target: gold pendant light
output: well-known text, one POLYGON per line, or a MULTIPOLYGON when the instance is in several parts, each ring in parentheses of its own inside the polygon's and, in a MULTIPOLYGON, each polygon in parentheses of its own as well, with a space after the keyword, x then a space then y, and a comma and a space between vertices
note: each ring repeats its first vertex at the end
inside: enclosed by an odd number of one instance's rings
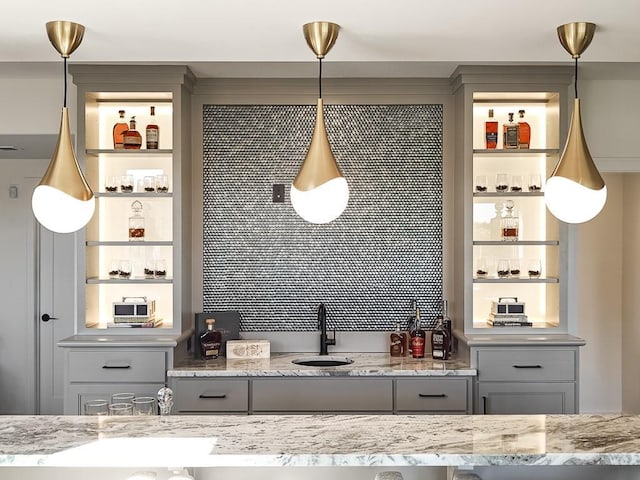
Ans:
POLYGON ((348 185, 332 153, 327 134, 324 119, 321 85, 322 73, 322 60, 333 46, 337 38, 340 27, 336 23, 326 22, 314 22, 303 25, 303 32, 308 45, 315 54, 320 63, 319 86, 319 93, 314 130, 311 142, 305 159, 291 187, 290 193, 292 206, 301 218, 311 223, 322 224, 331 222, 340 216, 347 206, 349 195, 348 185))
POLYGON ((547 182, 545 190, 545 201, 548 208, 554 216, 567 223, 581 223, 591 220, 600 212, 606 203, 607 191, 606 186, 589 152, 582 127, 580 108, 580 102, 577 91, 578 69, 578 59, 590 44, 596 28, 596 24, 585 22, 576 22, 559 26, 557 32, 561 44, 572 56, 575 61, 575 92, 574 107, 566 143, 560 159, 547 182))
POLYGON ((72 143, 69 122, 69 113, 66 105, 67 87, 67 74, 66 63, 68 58, 82 42, 85 27, 76 23, 64 21, 53 21, 46 24, 49 40, 64 59, 64 100, 58 141, 47 170, 32 196, 32 208, 37 221, 47 229, 59 233, 68 233, 76 231, 85 226, 92 217, 95 207, 95 198, 78 164, 72 143))

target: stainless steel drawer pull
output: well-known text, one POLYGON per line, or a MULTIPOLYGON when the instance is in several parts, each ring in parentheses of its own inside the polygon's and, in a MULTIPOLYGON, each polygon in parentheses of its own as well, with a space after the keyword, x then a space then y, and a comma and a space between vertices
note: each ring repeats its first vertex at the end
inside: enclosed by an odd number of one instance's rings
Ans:
POLYGON ((212 394, 208 395, 206 394, 203 394, 199 395, 200 400, 201 399, 222 399, 226 398, 226 394, 212 394))
POLYGON ((523 369, 539 369, 544 368, 540 365, 513 365, 514 368, 523 369))
POLYGON ((131 368, 131 365, 103 365, 102 368, 105 369, 127 369, 131 368))
POLYGON ((421 398, 446 398, 447 396, 447 395, 443 393, 439 394, 426 394, 420 393, 417 395, 421 398))

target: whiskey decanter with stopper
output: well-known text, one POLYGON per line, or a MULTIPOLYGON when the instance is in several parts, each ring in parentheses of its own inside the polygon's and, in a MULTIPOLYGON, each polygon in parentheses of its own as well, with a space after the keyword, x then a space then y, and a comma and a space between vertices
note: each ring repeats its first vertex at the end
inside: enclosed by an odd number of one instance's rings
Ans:
POLYGON ((128 222, 129 228, 128 232, 129 241, 144 241, 145 233, 145 219, 142 214, 143 207, 141 201, 135 200, 131 205, 132 210, 133 214, 129 217, 128 222))
POLYGON ((503 241, 517 241, 519 234, 519 218, 514 214, 513 210, 515 205, 512 200, 507 200, 504 205, 504 213, 501 219, 501 237, 503 241))

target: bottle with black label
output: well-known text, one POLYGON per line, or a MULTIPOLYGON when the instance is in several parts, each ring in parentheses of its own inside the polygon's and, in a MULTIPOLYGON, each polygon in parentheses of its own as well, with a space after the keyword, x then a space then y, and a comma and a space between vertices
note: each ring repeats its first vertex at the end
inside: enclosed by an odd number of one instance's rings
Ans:
POLYGON ((503 149, 515 149, 519 148, 519 128, 518 124, 514 122, 514 113, 508 113, 509 118, 507 123, 503 124, 503 149))
POLYGON ((449 356, 450 358, 453 351, 453 344, 452 325, 452 321, 448 314, 448 300, 442 300, 443 316, 443 326, 448 335, 449 341, 449 349, 448 347, 449 356))
POLYGON ((204 360, 216 359, 219 355, 221 346, 221 333, 214 329, 215 319, 211 318, 205 321, 207 325, 207 330, 200 335, 200 343, 201 355, 204 360))
POLYGON ((416 328, 411 332, 411 336, 410 340, 412 356, 414 358, 424 358, 425 354, 426 332, 422 329, 420 319, 420 309, 416 307, 416 328))
POLYGON ((442 319, 438 318, 438 322, 435 329, 432 332, 431 338, 432 356, 433 359, 446 360, 449 358, 449 349, 450 339, 448 334, 444 327, 442 319))
POLYGON ((401 331, 399 321, 395 326, 395 330, 390 335, 390 356, 397 357, 406 355, 407 342, 406 337, 406 333, 401 331))
POLYGON ((410 356, 412 354, 412 350, 411 339, 413 337, 413 333, 416 329, 416 312, 418 309, 417 304, 417 300, 413 299, 410 305, 411 313, 409 317, 407 328, 408 344, 407 348, 407 352, 410 356))

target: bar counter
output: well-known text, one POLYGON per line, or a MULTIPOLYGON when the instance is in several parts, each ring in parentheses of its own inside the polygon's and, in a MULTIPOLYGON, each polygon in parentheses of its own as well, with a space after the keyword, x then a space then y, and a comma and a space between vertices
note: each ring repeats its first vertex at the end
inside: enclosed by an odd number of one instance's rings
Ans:
POLYGON ((76 416, 0 416, 0 466, 117 467, 238 467, 373 466, 390 467, 423 466, 493 466, 640 465, 640 416, 603 415, 467 416, 426 416, 393 415, 353 416, 314 415, 226 416, 160 416, 104 417, 76 416))

